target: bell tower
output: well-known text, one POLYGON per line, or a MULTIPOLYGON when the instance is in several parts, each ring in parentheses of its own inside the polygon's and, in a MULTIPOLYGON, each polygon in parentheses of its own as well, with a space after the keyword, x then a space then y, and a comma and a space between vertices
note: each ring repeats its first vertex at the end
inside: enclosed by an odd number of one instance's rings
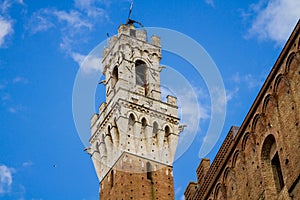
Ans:
POLYGON ((102 64, 105 77, 104 83, 106 88, 106 101, 99 106, 99 114, 94 114, 91 119, 91 131, 90 146, 87 151, 91 156, 100 184, 100 199, 125 199, 154 199, 165 200, 174 199, 174 191, 172 165, 180 131, 176 96, 167 96, 167 102, 163 102, 161 98, 160 79, 161 68, 160 63, 162 53, 160 40, 159 36, 151 36, 151 41, 148 41, 146 29, 136 29, 131 23, 119 27, 117 36, 111 38, 108 46, 102 51, 102 64))

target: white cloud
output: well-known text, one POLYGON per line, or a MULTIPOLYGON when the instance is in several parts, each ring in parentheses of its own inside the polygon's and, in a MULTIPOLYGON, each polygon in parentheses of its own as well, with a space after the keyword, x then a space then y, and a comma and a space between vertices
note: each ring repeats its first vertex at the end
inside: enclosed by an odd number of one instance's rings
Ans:
POLYGON ((14 105, 9 107, 8 106, 7 111, 13 114, 18 114, 16 113, 24 112, 26 109, 27 108, 21 105, 14 105))
POLYGON ((69 27, 75 28, 77 30, 82 28, 86 28, 90 29, 94 26, 89 21, 83 18, 80 12, 73 10, 69 11, 71 12, 61 11, 55 10, 53 13, 57 18, 60 22, 65 23, 69 27))
POLYGON ((13 107, 9 107, 8 110, 9 112, 14 114, 17 113, 17 109, 13 107))
POLYGON ((77 62, 80 67, 81 65, 84 60, 86 56, 78 53, 73 52, 71 56, 75 62, 77 62))
POLYGON ((11 91, 10 87, 17 84, 21 84, 23 85, 28 83, 28 79, 25 78, 21 76, 16 76, 16 77, 8 81, 7 80, 3 80, 1 84, 0 82, 0 89, 2 89, 2 93, 0 93, 0 102, 4 109, 10 113, 14 114, 22 112, 23 114, 27 109, 27 107, 20 104, 16 103, 14 99, 11 95, 10 93, 11 91))
POLYGON ((252 23, 252 25, 248 33, 250 37, 256 36, 260 39, 269 39, 274 41, 278 44, 283 44, 286 40, 299 19, 300 7, 300 1, 294 0, 271 0, 266 4, 263 3, 266 1, 261 0, 259 3, 251 5, 250 9, 256 16, 252 23))
POLYGON ((238 85, 245 84, 248 89, 259 88, 261 87, 267 75, 266 72, 264 72, 257 76, 255 76, 251 74, 240 75, 239 73, 235 73, 232 78, 233 82, 238 85))
POLYGON ((5 1, 1 1, 0 4, 0 13, 5 14, 3 13, 7 13, 12 6, 12 5, 17 3, 18 4, 25 5, 23 1, 24 0, 3 0, 5 1))
POLYGON ((13 173, 16 171, 12 168, 10 168, 5 165, 0 165, 0 194, 5 194, 10 192, 11 190, 11 186, 13 182, 13 180, 12 173, 13 173))
POLYGON ((12 3, 11 0, 4 0, 4 1, 0 3, 1 14, 2 13, 6 13, 9 8, 10 8, 12 3))
POLYGON ((25 5, 23 0, 17 0, 18 3, 22 5, 25 5))
POLYGON ((23 165, 21 166, 25 167, 29 167, 33 165, 33 162, 31 161, 27 161, 21 164, 23 165))
POLYGON ((11 18, 9 14, 9 10, 12 6, 12 5, 16 3, 19 4, 24 5, 23 1, 21 0, 3 0, 5 1, 0 1, 0 47, 2 47, 3 46, 8 35, 10 35, 14 32, 13 27, 13 21, 15 20, 11 19, 11 18))
POLYGON ((32 15, 29 21, 28 28, 32 34, 34 34, 40 32, 45 31, 51 28, 58 27, 62 35, 67 35, 68 37, 72 36, 77 33, 80 32, 87 31, 84 29, 91 29, 93 28, 93 24, 84 16, 79 12, 75 10, 70 10, 69 12, 61 10, 59 10, 51 8, 45 8, 39 10, 32 15))
POLYGON ((51 16, 50 18, 52 11, 49 9, 42 9, 34 13, 33 14, 30 19, 29 22, 29 26, 27 27, 30 31, 31 34, 37 34, 35 33, 46 31, 51 28, 55 27, 54 23, 52 21, 51 16))
POLYGON ((108 15, 105 9, 109 4, 110 1, 96 0, 74 0, 74 7, 69 10, 60 10, 56 8, 44 8, 37 11, 33 13, 27 25, 27 27, 30 33, 34 34, 54 28, 61 33, 60 42, 59 47, 68 55, 74 57, 73 53, 75 48, 79 46, 88 41, 88 36, 90 32, 94 29, 95 25, 100 23, 104 21, 109 21, 108 15))
POLYGON ((13 33, 12 22, 9 20, 1 16, 0 17, 0 47, 3 46, 4 42, 5 42, 5 38, 9 35, 13 33))
POLYGON ((237 87, 236 87, 232 90, 226 90, 226 104, 231 100, 232 100, 234 96, 237 96, 235 95, 239 92, 239 88, 237 87))
POLYGON ((14 78, 12 82, 15 83, 20 83, 27 84, 28 82, 29 81, 25 78, 20 76, 18 76, 14 78))
POLYGON ((90 17, 102 17, 106 18, 108 17, 104 9, 99 6, 104 5, 109 6, 109 1, 95 0, 85 1, 87 0, 75 0, 75 7, 84 12, 90 17), (108 2, 108 3, 104 3, 107 2, 108 2))
POLYGON ((247 84, 249 89, 259 87, 262 85, 263 81, 261 77, 255 77, 251 74, 247 74, 246 76, 245 74, 244 80, 247 84))
POLYGON ((79 53, 72 52, 71 56, 75 62, 77 62, 79 66, 83 69, 84 72, 88 73, 101 70, 101 59, 93 55, 90 55, 86 56, 79 53))
POLYGON ((95 70, 99 70, 100 63, 99 59, 90 56, 85 59, 86 56, 76 52, 73 50, 80 48, 83 44, 88 42, 90 33, 94 28, 96 24, 102 22, 105 18, 107 22, 109 18, 103 7, 107 6, 109 4, 105 1, 99 0, 92 0, 88 1, 84 0, 74 0, 74 8, 67 11, 63 10, 59 10, 55 8, 47 8, 41 9, 34 13, 31 17, 27 26, 28 29, 31 34, 35 34, 44 31, 54 28, 59 31, 61 35, 60 39, 59 46, 62 51, 69 56, 82 67, 85 72, 90 72, 95 70), (84 65, 80 64, 85 60, 84 65))
POLYGON ((214 8, 215 7, 214 0, 205 0, 205 3, 209 5, 214 8))
POLYGON ((232 99, 233 93, 228 91, 225 91, 221 88, 215 87, 217 88, 213 88, 211 92, 212 92, 215 98, 214 103, 216 104, 213 106, 212 107, 216 109, 216 112, 221 113, 226 112, 226 106, 228 102, 228 101, 232 99))
POLYGON ((180 186, 176 188, 175 191, 175 195, 181 194, 180 193, 182 189, 182 187, 180 186))

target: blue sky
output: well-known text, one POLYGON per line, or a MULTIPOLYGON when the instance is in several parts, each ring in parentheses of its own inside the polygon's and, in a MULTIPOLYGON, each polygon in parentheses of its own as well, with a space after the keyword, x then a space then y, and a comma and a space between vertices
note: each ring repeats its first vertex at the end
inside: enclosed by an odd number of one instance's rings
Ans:
MULTIPOLYGON (((49 0, 40 1, 18 0, 0 0, 0 199, 80 199, 93 200, 98 198, 98 182, 90 158, 83 150, 85 146, 81 142, 74 124, 72 110, 72 92, 76 74, 84 57, 97 45, 106 39, 106 33, 112 35, 116 34, 118 26, 126 21, 130 1, 120 0, 71 0, 67 1, 49 0)), ((231 125, 240 125, 258 92, 260 87, 274 63, 300 15, 300 6, 298 1, 290 0, 278 0, 232 1, 210 0, 165 1, 135 0, 132 17, 148 27, 160 27, 172 29, 188 35, 204 47, 218 67, 225 85, 227 110, 224 128, 216 146, 207 156, 212 159, 231 125)), ((188 64, 183 60, 167 52, 163 52, 163 64, 173 67, 190 80, 197 94, 201 117, 197 134, 190 147, 174 164, 175 193, 177 200, 181 199, 186 186, 190 180, 196 180, 195 172, 200 160, 198 153, 210 120, 210 103, 206 85, 201 77, 195 78, 192 70, 185 70, 188 64)), ((97 105, 103 100, 102 89, 100 85, 96 97, 97 105)), ((98 69, 92 67, 84 70, 91 72, 98 69)))

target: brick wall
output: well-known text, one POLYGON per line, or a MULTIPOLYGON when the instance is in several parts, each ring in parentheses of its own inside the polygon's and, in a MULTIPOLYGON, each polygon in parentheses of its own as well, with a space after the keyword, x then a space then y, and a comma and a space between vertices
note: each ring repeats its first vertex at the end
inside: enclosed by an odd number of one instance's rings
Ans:
POLYGON ((233 199, 252 199, 256 200, 269 199, 300 199, 300 186, 299 181, 300 167, 300 129, 299 125, 300 119, 300 23, 298 23, 265 82, 246 117, 241 126, 234 137, 232 137, 232 131, 230 131, 212 164, 205 174, 198 175, 198 186, 193 196, 185 199, 233 199))
POLYGON ((121 157, 117 162, 107 174, 100 184, 100 200, 127 200, 134 199, 139 200, 143 199, 156 200, 165 200, 174 199, 174 188, 172 167, 170 166, 163 165, 157 162, 151 161, 135 155, 124 153, 121 157))

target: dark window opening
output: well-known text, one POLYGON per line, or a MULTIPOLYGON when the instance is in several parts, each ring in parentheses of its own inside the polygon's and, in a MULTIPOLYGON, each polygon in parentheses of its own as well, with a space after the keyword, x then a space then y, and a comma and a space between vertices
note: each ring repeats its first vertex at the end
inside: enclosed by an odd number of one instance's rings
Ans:
POLYGON ((284 186, 284 183, 281 169, 280 162, 278 154, 278 152, 276 152, 276 153, 271 161, 272 168, 275 184, 278 194, 281 191, 284 186))
POLYGON ((170 130, 169 126, 166 126, 165 129, 165 137, 168 137, 170 134, 170 130))
POLYGON ((118 68, 119 67, 115 66, 112 72, 112 87, 114 87, 118 80, 119 79, 118 74, 118 68))
POLYGON ((135 37, 136 37, 136 30, 132 29, 130 29, 130 36, 135 37))
POLYGON ((111 135, 111 128, 112 127, 108 126, 108 135, 111 135))
POLYGON ((134 115, 132 114, 130 114, 129 119, 129 125, 132 126, 134 125, 135 119, 134 115))
POLYGON ((113 187, 114 183, 114 171, 112 169, 111 174, 111 189, 113 187))
POLYGON ((136 85, 137 85, 141 86, 145 88, 145 92, 147 93, 147 87, 146 72, 147 66, 145 62, 138 60, 138 62, 137 60, 135 64, 136 76, 136 85))
POLYGON ((143 118, 141 122, 142 122, 142 129, 146 129, 145 128, 147 124, 147 122, 145 118, 143 118))
POLYGON ((147 175, 147 179, 151 181, 152 183, 152 171, 150 162, 147 162, 146 165, 147 175))

